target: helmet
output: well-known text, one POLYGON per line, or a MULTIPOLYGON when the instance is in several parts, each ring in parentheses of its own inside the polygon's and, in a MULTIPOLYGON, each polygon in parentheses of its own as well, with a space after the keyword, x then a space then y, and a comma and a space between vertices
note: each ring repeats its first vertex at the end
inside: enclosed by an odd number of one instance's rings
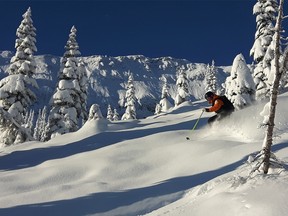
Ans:
POLYGON ((213 92, 209 91, 205 94, 205 99, 208 100, 209 98, 213 98, 213 97, 215 94, 213 92))

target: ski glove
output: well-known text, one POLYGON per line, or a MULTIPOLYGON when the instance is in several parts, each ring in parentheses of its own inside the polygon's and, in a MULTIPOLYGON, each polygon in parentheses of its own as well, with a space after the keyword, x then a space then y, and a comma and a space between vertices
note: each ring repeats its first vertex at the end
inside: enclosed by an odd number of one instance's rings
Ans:
POLYGON ((209 112, 209 108, 203 108, 202 111, 205 112, 209 112))

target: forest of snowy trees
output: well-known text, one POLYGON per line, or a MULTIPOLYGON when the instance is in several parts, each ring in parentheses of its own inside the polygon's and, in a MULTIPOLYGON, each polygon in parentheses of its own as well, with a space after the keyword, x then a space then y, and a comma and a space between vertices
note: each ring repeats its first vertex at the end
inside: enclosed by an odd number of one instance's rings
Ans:
MULTIPOLYGON (((16 31, 15 54, 10 61, 9 66, 5 72, 9 74, 0 81, 0 141, 4 146, 33 140, 46 141, 58 135, 76 131, 88 120, 105 118, 109 121, 138 119, 137 110, 146 104, 135 96, 138 90, 136 85, 137 77, 133 75, 138 71, 128 70, 125 83, 119 95, 119 106, 124 109, 119 111, 119 107, 113 107, 109 104, 105 105, 106 113, 102 114, 101 109, 102 104, 94 103, 88 108, 88 99, 89 71, 86 64, 81 56, 80 47, 77 42, 77 30, 75 26, 71 28, 57 75, 57 83, 51 98, 47 104, 39 110, 32 110, 30 106, 38 100, 35 93, 42 86, 38 86, 35 76, 36 65, 34 56, 37 51, 36 42, 36 29, 33 25, 31 7, 23 15, 23 19, 16 31)), ((220 80, 215 60, 207 64, 202 81, 206 91, 212 91, 218 94, 225 94, 238 110, 243 109, 256 101, 265 100, 275 102, 269 105, 270 111, 265 116, 264 125, 273 127, 273 117, 269 116, 276 105, 277 94, 287 91, 287 85, 288 51, 281 23, 284 18, 283 11, 284 0, 258 0, 252 9, 256 19, 256 27, 255 40, 251 47, 250 54, 253 58, 254 62, 248 65, 241 52, 235 57, 230 72, 224 82, 220 80)), ((188 76, 193 68, 178 66, 175 82, 172 83, 169 77, 162 76, 159 90, 161 97, 155 99, 154 110, 151 110, 151 114, 160 114, 186 101, 191 101, 193 89, 189 89, 192 78, 188 76), (171 95, 171 88, 176 93, 171 95)), ((270 148, 263 144, 263 152, 269 156, 270 148)), ((271 136, 273 128, 266 133, 271 136)), ((271 145, 271 139, 266 137, 264 141, 269 140, 271 145)), ((146 65, 148 72, 151 69, 146 65)))

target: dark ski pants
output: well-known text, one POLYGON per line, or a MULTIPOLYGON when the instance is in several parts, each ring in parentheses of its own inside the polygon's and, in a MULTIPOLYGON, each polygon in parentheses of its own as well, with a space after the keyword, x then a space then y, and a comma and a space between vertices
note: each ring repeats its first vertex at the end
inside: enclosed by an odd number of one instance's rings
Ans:
POLYGON ((219 118, 219 115, 215 115, 211 117, 208 119, 208 124, 210 125, 214 122, 219 118))
POLYGON ((231 116, 229 115, 233 112, 226 112, 222 113, 221 114, 219 113, 213 116, 208 119, 208 123, 210 126, 213 122, 218 121, 228 116, 231 116))

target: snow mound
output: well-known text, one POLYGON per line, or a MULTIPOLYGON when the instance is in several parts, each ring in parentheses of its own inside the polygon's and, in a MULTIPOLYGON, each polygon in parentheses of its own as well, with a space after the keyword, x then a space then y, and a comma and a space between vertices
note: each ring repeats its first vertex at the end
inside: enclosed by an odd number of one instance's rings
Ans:
POLYGON ((277 169, 272 171, 271 175, 265 176, 258 174, 252 177, 248 175, 246 166, 244 165, 239 169, 228 174, 223 175, 194 188, 186 193, 181 199, 145 216, 158 216, 162 215, 169 216, 192 216, 216 216, 214 215, 229 216, 233 215, 242 216, 268 215, 271 216, 285 215, 288 211, 288 207, 286 203, 286 195, 288 191, 288 172, 281 169, 277 169), (279 206, 276 208, 271 208, 271 206, 275 206, 279 206))

